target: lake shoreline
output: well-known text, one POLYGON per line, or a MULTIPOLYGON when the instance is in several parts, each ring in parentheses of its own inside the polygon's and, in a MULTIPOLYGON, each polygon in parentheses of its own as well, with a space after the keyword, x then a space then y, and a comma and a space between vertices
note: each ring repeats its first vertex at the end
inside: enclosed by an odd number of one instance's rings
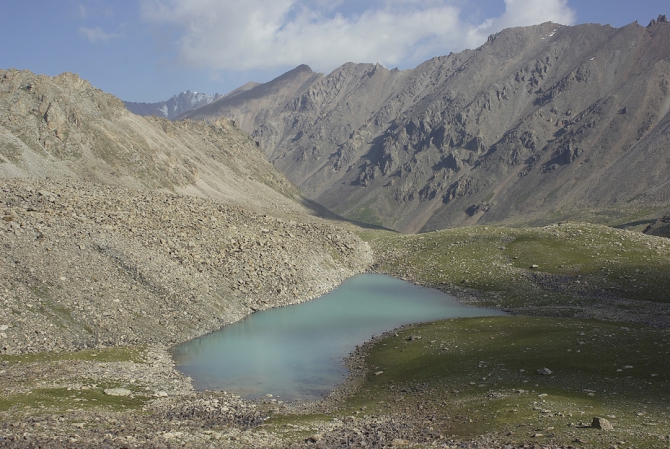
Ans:
POLYGON ((172 351, 179 370, 193 378, 198 390, 231 390, 248 399, 258 398, 271 394, 282 401, 305 400, 317 400, 341 382, 347 371, 342 361, 358 345, 364 344, 371 337, 406 324, 441 320, 449 318, 503 314, 497 309, 464 306, 453 296, 436 289, 424 287, 383 274, 367 273, 350 277, 334 290, 313 300, 289 308, 278 308, 255 313, 236 323, 223 327, 219 331, 177 346, 172 351))
MULTIPOLYGON (((382 339, 413 325, 406 325, 373 338, 358 347, 347 359, 351 375, 327 397, 317 402, 279 405, 265 401, 246 401, 233 394, 216 391, 196 391, 191 381, 176 370, 170 354, 170 347, 163 345, 148 345, 140 362, 134 363, 121 362, 105 366, 114 382, 127 383, 132 379, 125 373, 129 368, 133 376, 150 380, 156 388, 149 393, 141 414, 122 412, 101 413, 83 409, 66 413, 63 422, 51 421, 48 428, 33 430, 32 441, 39 442, 67 441, 73 433, 81 437, 77 440, 80 447, 85 440, 88 447, 95 447, 107 440, 125 444, 143 433, 156 434, 152 441, 159 446, 166 443, 192 441, 199 447, 219 436, 230 445, 241 444, 248 447, 284 446, 286 440, 270 432, 258 435, 259 426, 265 419, 278 414, 339 414, 338 407, 357 387, 365 375, 364 358, 368 350, 382 339), (78 428, 73 432, 72 425, 79 422, 94 423, 97 418, 101 424, 88 424, 85 429, 78 428), (108 430, 109 426, 122 427, 110 440, 108 430), (188 419, 178 426, 171 421, 180 417, 188 419)), ((90 359, 75 365, 65 373, 51 372, 39 381, 70 388, 74 391, 85 391, 81 379, 99 379, 101 364, 90 359)), ((445 290, 465 305, 491 304, 491 294, 455 285, 432 285, 419 281, 414 284, 445 290)), ((20 384, 30 383, 30 378, 36 381, 44 374, 43 370, 35 370, 33 364, 26 364, 18 370, 14 364, 12 378, 21 378, 20 384)), ((5 422, 24 423, 35 416, 34 412, 15 411, 0 412, 0 419, 5 422)), ((367 426, 384 426, 392 431, 394 424, 373 418, 357 419, 356 425, 363 429, 367 426)), ((319 427, 323 433, 339 431, 338 422, 319 427)), ((600 306, 588 313, 607 319, 610 315, 602 314, 600 306)), ((540 315, 545 310, 540 307, 526 310, 531 315, 540 315)), ((17 434, 6 432, 0 434, 8 442, 17 434)), ((463 444, 467 444, 457 439, 442 441, 463 444)), ((523 314, 519 309, 507 309, 514 314, 523 314)), ((379 274, 379 270, 369 269, 365 271, 379 274)), ((491 437, 483 436, 479 441, 486 441, 491 437)), ((20 393, 23 388, 15 388, 14 393, 20 393)))

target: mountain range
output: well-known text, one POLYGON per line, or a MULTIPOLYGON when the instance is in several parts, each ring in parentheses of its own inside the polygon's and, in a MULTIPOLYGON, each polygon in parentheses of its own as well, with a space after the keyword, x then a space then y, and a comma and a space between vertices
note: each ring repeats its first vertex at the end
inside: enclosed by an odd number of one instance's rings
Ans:
POLYGON ((153 103, 135 102, 123 101, 126 108, 135 114, 143 116, 149 116, 153 115, 170 119, 174 119, 178 116, 217 100, 223 96, 217 93, 212 95, 199 92, 194 92, 187 90, 176 95, 165 101, 153 103))
POLYGON ((565 26, 552 23, 502 30, 479 48, 433 58, 410 70, 389 69, 377 64, 344 64, 326 76, 302 65, 271 81, 240 90, 178 117, 184 119, 214 121, 227 116, 257 141, 268 159, 309 197, 344 217, 407 232, 425 231, 456 226, 491 223, 526 224, 577 218, 592 221, 622 223, 658 214, 667 207, 670 190, 667 150, 670 140, 670 26, 664 15, 645 27, 635 23, 619 28, 594 24, 565 26))

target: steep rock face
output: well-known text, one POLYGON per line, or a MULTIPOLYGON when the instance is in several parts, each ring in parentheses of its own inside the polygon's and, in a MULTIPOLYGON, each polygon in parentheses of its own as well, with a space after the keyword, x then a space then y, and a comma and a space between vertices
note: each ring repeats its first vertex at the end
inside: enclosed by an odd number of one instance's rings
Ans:
POLYGON ((566 217, 589 209, 639 209, 667 204, 670 173, 666 156, 670 137, 670 24, 661 17, 645 28, 634 23, 620 29, 592 24, 569 27, 550 23, 504 30, 476 49, 434 58, 412 70, 398 71, 371 64, 346 64, 327 76, 313 79, 308 87, 302 83, 295 96, 269 108, 258 98, 215 111, 198 110, 191 116, 213 120, 220 113, 233 117, 256 117, 239 123, 242 129, 252 134, 273 164, 312 198, 344 216, 407 231, 427 230, 459 225, 493 222, 525 222, 545 216, 566 217))
POLYGON ((212 95, 199 92, 192 92, 187 90, 176 95, 165 101, 153 103, 134 102, 124 101, 124 104, 128 110, 135 114, 143 116, 151 116, 153 115, 167 118, 171 120, 178 116, 200 107, 204 106, 223 97, 219 93, 212 95))
POLYGON ((141 117, 128 112, 120 100, 93 87, 75 75, 66 73, 53 78, 33 74, 27 71, 6 70, 0 72, 0 177, 35 177, 68 178, 136 188, 167 189, 175 192, 207 197, 260 210, 285 214, 304 214, 309 211, 301 205, 303 198, 295 187, 271 166, 252 140, 227 119, 216 120, 212 123, 174 122, 159 117, 141 117))

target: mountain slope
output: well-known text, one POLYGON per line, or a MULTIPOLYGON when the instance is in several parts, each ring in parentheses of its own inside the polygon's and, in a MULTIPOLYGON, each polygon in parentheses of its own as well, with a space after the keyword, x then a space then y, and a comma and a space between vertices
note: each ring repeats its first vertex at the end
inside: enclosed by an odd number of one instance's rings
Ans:
POLYGON ((364 270, 370 262, 367 246, 352 234, 322 221, 298 222, 253 212, 206 198, 176 195, 169 192, 133 189, 68 180, 28 179, 3 179, 0 197, 0 324, 5 326, 0 341, 0 354, 148 343, 170 345, 194 338, 238 320, 255 310, 292 304, 316 297, 335 287, 347 277, 364 270))
POLYGON ((95 89, 87 82, 72 74, 63 74, 53 78, 37 75, 24 71, 0 71, 0 142, 0 177, 36 177, 67 178, 136 188, 167 189, 175 192, 207 197, 268 212, 306 214, 311 212, 299 204, 305 201, 295 187, 271 166, 252 140, 227 119, 218 120, 213 123, 173 122, 162 118, 137 116, 127 111, 119 99, 95 89))
MULTIPOLYGON (((371 64, 346 64, 325 77, 302 78, 283 88, 297 93, 284 101, 269 95, 234 101, 223 99, 186 116, 210 120, 223 115, 236 119, 242 129, 252 134, 273 164, 312 198, 342 215, 406 231, 428 230, 460 225, 497 222, 527 222, 548 217, 567 218, 598 209, 622 218, 666 205, 670 191, 667 151, 670 139, 670 23, 662 16, 645 28, 635 23, 621 28, 591 24, 568 27, 550 23, 501 31, 479 48, 432 59, 412 70, 398 71, 371 64)), ((262 92, 261 85, 247 92, 262 92)))
POLYGON ((349 276, 364 270, 372 263, 368 246, 349 231, 318 218, 294 186, 272 167, 253 141, 225 118, 209 123, 188 121, 175 123, 163 118, 137 116, 126 110, 120 100, 96 89, 75 75, 65 74, 52 78, 20 70, 0 71, 0 283, 0 354, 7 354, 133 344, 174 344, 211 332, 256 310, 301 302, 323 294, 349 276))
POLYGON ((153 115, 167 118, 171 120, 180 115, 192 110, 210 103, 222 97, 219 93, 212 95, 187 90, 176 95, 165 101, 154 103, 133 102, 123 101, 126 108, 135 114, 143 116, 149 116, 153 115))
POLYGON ((310 85, 322 78, 322 74, 314 72, 306 65, 302 65, 267 83, 252 86, 248 84, 237 89, 220 99, 193 111, 181 115, 176 119, 209 120, 213 117, 227 117, 233 119, 244 130, 249 132, 264 123, 268 119, 281 112, 287 102, 303 94, 310 85))

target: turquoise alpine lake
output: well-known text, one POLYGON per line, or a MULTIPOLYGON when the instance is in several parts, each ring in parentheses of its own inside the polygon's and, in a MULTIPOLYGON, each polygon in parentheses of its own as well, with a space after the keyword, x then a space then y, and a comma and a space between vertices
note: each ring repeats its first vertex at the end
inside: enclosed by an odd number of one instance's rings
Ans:
POLYGON ((377 274, 361 274, 345 280, 338 288, 327 294, 305 303, 253 313, 240 321, 224 327, 218 331, 175 347, 173 353, 178 369, 193 379, 197 389, 205 390, 227 390, 250 400, 270 394, 282 401, 320 399, 345 380, 348 373, 343 359, 359 345, 374 336, 406 324, 461 317, 504 315, 503 311, 463 306, 454 297, 437 290, 418 286, 389 276, 377 274))

